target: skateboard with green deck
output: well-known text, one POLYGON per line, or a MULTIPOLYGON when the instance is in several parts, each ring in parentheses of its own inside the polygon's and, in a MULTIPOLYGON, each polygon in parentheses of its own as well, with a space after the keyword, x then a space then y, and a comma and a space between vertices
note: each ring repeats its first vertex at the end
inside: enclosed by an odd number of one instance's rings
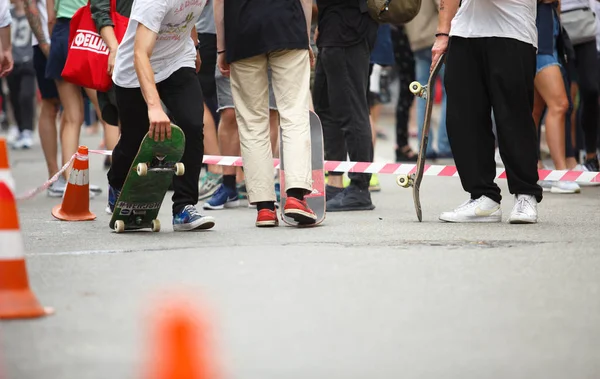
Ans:
POLYGON ((150 229, 154 232, 160 231, 160 223, 158 215, 166 193, 173 179, 173 175, 182 176, 185 171, 184 164, 178 161, 183 157, 185 142, 185 136, 183 132, 178 126, 171 124, 171 139, 157 142, 147 134, 140 145, 138 152, 131 166, 123 187, 117 200, 115 206, 109 226, 118 234, 128 230, 150 229))

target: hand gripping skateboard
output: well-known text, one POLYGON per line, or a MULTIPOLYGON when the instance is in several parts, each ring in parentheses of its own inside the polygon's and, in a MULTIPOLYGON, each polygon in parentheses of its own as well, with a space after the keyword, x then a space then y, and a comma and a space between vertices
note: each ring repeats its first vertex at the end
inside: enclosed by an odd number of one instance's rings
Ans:
POLYGON ((147 133, 140 145, 138 152, 132 164, 120 194, 116 202, 112 217, 109 225, 115 232, 120 233, 129 230, 136 230, 149 228, 154 232, 160 231, 160 222, 157 217, 166 193, 173 179, 173 175, 182 176, 185 170, 183 163, 179 162, 183 154, 185 145, 185 135, 178 126, 171 124, 171 139, 155 142, 147 133))
POLYGON ((421 181, 422 181, 429 135, 431 116, 434 99, 433 93, 428 90, 433 88, 435 82, 444 61, 445 54, 442 54, 431 72, 427 85, 424 86, 417 82, 413 82, 409 85, 409 89, 413 94, 426 100, 426 110, 424 119, 422 135, 416 167, 416 171, 412 173, 397 176, 397 184, 403 188, 413 187, 413 198, 416 211, 419 222, 422 222, 422 213, 419 193, 421 181))
MULTIPOLYGON (((307 225, 308 226, 314 226, 322 223, 326 216, 325 180, 323 138, 322 126, 319 118, 314 112, 310 111, 311 156, 312 171, 313 189, 312 193, 305 196, 308 205, 315 213, 317 217, 316 223, 307 225)), ((287 197, 285 190, 285 161, 282 137, 280 128, 279 148, 280 160, 280 184, 281 192, 280 207, 283 221, 289 225, 297 226, 299 224, 292 219, 284 215, 285 204, 287 197)))

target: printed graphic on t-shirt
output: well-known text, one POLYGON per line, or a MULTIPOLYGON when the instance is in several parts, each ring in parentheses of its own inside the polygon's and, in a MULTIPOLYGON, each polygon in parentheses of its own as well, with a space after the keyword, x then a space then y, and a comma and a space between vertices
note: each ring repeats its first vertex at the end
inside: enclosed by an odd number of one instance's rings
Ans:
POLYGON ((11 29, 11 33, 12 43, 14 47, 19 48, 24 47, 28 47, 31 43, 31 39, 32 33, 27 19, 23 16, 24 17, 19 17, 13 18, 13 21, 11 29))
MULTIPOLYGON (((188 26, 194 23, 197 17, 193 12, 189 12, 184 21, 176 23, 168 23, 164 25, 161 25, 161 29, 159 30, 159 34, 157 39, 163 41, 174 40, 179 41, 183 35, 187 37, 186 31, 188 30, 188 26)), ((207 0, 194 0, 202 2, 207 0)), ((174 12, 177 14, 177 11, 174 12)))

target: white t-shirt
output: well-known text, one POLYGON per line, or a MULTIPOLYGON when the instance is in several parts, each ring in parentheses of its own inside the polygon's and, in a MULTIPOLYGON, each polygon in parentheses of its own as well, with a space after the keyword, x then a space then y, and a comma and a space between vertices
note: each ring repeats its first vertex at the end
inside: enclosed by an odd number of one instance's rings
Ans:
POLYGON ((596 18, 596 34, 597 50, 600 54, 600 2, 595 2, 595 8, 591 8, 595 10, 596 18))
POLYGON ((10 1, 8 0, 0 0, 0 28, 3 28, 8 26, 12 24, 12 19, 10 11, 10 1))
POLYGON ((590 1, 588 0, 562 0, 561 3, 561 12, 563 12, 575 9, 590 7, 590 1))
POLYGON ((537 0, 464 0, 452 22, 450 36, 467 37, 501 37, 514 39, 531 44, 537 48, 537 29, 536 25, 537 7, 537 0))
MULTIPOLYGON (((50 38, 48 28, 48 17, 46 4, 46 0, 37 0, 37 6, 39 14, 43 32, 46 40, 49 44, 50 38)), ((32 46, 36 46, 39 44, 37 39, 32 33, 32 46)))
POLYGON ((190 33, 206 4, 207 0, 134 0, 127 30, 118 48, 112 80, 116 85, 126 88, 139 88, 140 84, 133 64, 135 35, 139 23, 158 34, 150 62, 153 68, 156 84, 166 79, 179 69, 185 67, 195 68, 196 50, 190 33))

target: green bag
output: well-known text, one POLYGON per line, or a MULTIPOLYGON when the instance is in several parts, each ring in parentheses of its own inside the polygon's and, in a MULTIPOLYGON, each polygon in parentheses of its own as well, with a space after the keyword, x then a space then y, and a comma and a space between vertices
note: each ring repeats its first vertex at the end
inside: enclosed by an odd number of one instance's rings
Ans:
POLYGON ((414 19, 419 12, 421 7, 421 0, 366 0, 369 14, 376 21, 381 24, 388 24, 399 25, 407 23, 414 19))

